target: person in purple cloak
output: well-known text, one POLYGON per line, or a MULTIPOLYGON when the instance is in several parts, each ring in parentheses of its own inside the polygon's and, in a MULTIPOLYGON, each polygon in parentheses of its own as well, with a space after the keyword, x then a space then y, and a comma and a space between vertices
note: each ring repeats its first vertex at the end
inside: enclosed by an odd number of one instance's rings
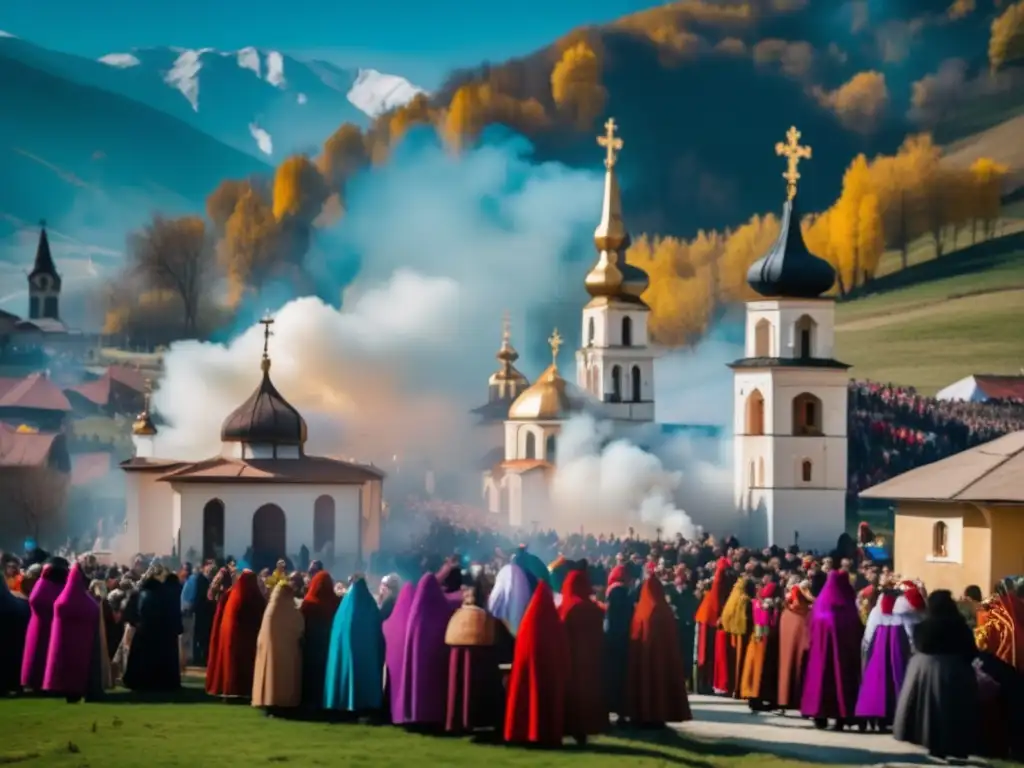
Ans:
POLYGON ((386 701, 389 708, 392 722, 397 725, 406 722, 404 702, 406 697, 404 672, 405 644, 409 616, 414 594, 414 586, 410 581, 401 587, 388 618, 383 622, 382 629, 385 641, 386 701))
POLYGON ((801 715, 813 719, 816 727, 825 728, 829 720, 833 720, 835 730, 842 730, 845 726, 853 723, 860 679, 862 625, 856 604, 856 595, 847 572, 838 569, 829 573, 827 582, 813 605, 808 626, 809 651, 801 702, 801 715))
POLYGON ((42 692, 54 614, 54 604, 60 596, 68 577, 69 565, 63 558, 51 558, 50 562, 43 566, 42 575, 33 587, 29 600, 31 614, 25 640, 21 670, 21 687, 37 692, 42 692))
POLYGON ((408 618, 403 663, 404 687, 404 724, 425 728, 443 728, 446 722, 447 692, 449 665, 449 649, 444 640, 448 623, 456 608, 446 597, 437 578, 429 573, 423 575, 416 587, 408 618))
POLYGON ((75 563, 71 569, 65 586, 53 607, 54 615, 43 684, 43 690, 50 693, 65 696, 69 703, 77 702, 89 692, 93 663, 100 660, 95 654, 100 617, 99 606, 88 591, 89 583, 80 563, 75 563))

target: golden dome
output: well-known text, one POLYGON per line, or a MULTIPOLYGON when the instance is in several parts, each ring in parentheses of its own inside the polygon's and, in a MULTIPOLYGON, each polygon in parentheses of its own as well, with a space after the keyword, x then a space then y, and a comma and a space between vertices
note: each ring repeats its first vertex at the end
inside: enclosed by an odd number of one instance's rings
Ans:
POLYGON ((642 269, 633 265, 627 263, 622 265, 623 278, 620 290, 620 293, 639 300, 648 287, 650 282, 648 274, 642 269))
POLYGON ((535 421, 559 420, 567 417, 571 410, 571 402, 566 390, 566 382, 560 375, 556 365, 552 363, 541 375, 536 382, 519 395, 509 408, 508 420, 535 421))
POLYGON ((144 411, 138 414, 132 426, 132 434, 136 436, 155 436, 157 433, 157 428, 152 420, 147 407, 144 411))
POLYGON ((519 355, 511 343, 511 323, 507 312, 503 319, 502 344, 495 356, 501 364, 501 368, 489 377, 488 382, 490 386, 499 386, 511 382, 515 384, 514 391, 529 385, 528 379, 513 366, 514 362, 519 359, 519 355))

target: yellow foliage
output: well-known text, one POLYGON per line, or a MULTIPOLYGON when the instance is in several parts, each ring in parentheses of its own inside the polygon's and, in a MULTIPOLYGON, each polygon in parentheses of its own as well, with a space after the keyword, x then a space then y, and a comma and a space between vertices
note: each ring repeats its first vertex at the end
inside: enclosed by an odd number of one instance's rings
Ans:
POLYGON ((992 23, 988 52, 990 64, 992 71, 997 71, 1006 64, 1024 58, 1024 0, 1020 0, 1008 6, 992 23))
POLYGON ((344 123, 324 143, 322 152, 317 159, 317 165, 321 174, 331 188, 336 191, 341 189, 346 179, 366 165, 369 159, 366 141, 359 127, 350 123, 344 123))
POLYGON ((294 155, 284 160, 275 173, 273 189, 273 214, 278 221, 288 218, 312 221, 319 213, 328 193, 324 179, 314 163, 305 155, 294 155))
POLYGON ((222 231, 233 211, 238 201, 250 186, 249 182, 244 180, 229 180, 222 181, 206 199, 206 211, 209 218, 218 231, 222 231))
POLYGON ((442 134, 451 149, 458 151, 469 141, 475 139, 486 126, 492 124, 502 124, 528 135, 546 123, 547 118, 542 105, 534 99, 520 100, 497 91, 488 83, 466 83, 456 91, 444 117, 442 134))
POLYGON ((259 287, 271 269, 277 257, 279 229, 272 207, 255 190, 250 190, 242 197, 228 221, 220 250, 221 259, 230 283, 230 302, 234 303, 241 298, 246 286, 259 287))
POLYGON ((1002 190, 1008 168, 987 157, 977 158, 970 168, 971 188, 969 195, 971 221, 981 224, 990 232, 1000 215, 1002 190))
POLYGON ((846 83, 830 93, 816 87, 815 94, 821 104, 833 110, 844 126, 850 129, 866 133, 874 131, 884 114, 889 101, 889 94, 884 73, 876 71, 859 72, 846 83))
POLYGON ((954 20, 964 18, 974 12, 976 8, 976 0, 953 0, 946 13, 949 18, 954 20))
POLYGON ((877 194, 869 193, 862 197, 858 214, 857 247, 861 273, 864 280, 870 280, 874 276, 885 247, 885 237, 877 194))
POLYGON ((601 63, 593 49, 583 40, 565 49, 552 71, 551 78, 552 97, 560 110, 569 115, 579 129, 586 130, 603 111, 607 98, 607 93, 601 81, 601 63))

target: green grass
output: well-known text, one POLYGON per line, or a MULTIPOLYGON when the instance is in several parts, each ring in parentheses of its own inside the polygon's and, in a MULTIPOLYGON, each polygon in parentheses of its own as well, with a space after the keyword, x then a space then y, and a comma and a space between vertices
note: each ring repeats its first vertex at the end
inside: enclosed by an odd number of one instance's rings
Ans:
POLYGON ((32 699, 0 699, 0 765, 44 766, 48 768, 94 767, 235 766, 267 764, 308 766, 445 766, 520 766, 532 768, 571 766, 667 766, 755 768, 807 768, 808 763, 795 762, 725 744, 689 740, 669 731, 634 739, 602 737, 581 748, 568 743, 564 749, 543 751, 489 744, 467 738, 415 735, 395 727, 307 722, 267 717, 248 706, 210 700, 198 688, 187 688, 170 703, 154 703, 120 690, 111 694, 106 702, 69 705, 62 700, 32 699))

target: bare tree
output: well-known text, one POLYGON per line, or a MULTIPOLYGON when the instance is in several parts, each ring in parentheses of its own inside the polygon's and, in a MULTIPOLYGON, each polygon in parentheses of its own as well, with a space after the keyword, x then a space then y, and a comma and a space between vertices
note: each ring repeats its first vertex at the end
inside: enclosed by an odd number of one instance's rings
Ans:
POLYGON ((48 537, 52 538, 57 533, 68 490, 69 474, 54 469, 17 466, 6 468, 0 475, 0 492, 4 500, 4 505, 9 512, 2 527, 6 538, 18 538, 30 536, 38 540, 48 537))
POLYGON ((130 236, 128 249, 131 271, 151 288, 171 291, 182 301, 183 317, 183 330, 186 336, 194 336, 197 328, 200 306, 210 287, 210 281, 206 279, 214 264, 214 243, 203 219, 193 216, 168 219, 156 214, 151 222, 140 231, 130 236))

